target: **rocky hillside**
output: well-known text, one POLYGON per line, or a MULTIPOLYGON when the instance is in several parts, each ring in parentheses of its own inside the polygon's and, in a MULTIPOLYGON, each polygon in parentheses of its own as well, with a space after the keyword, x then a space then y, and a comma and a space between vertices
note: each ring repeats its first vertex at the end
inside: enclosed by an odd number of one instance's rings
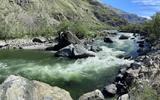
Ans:
POLYGON ((58 25, 63 22, 66 21, 74 22, 77 21, 81 23, 85 23, 86 27, 92 30, 93 29, 106 28, 106 27, 110 28, 115 27, 122 25, 126 25, 127 23, 126 19, 132 22, 134 15, 131 19, 131 16, 126 13, 125 14, 125 15, 121 13, 118 13, 118 9, 116 10, 109 6, 101 4, 98 0, 0 0, 1 1, 0 8, 0 24, 1 22, 0 29, 0 38, 7 38, 22 37, 26 35, 35 35, 33 36, 51 34, 55 31, 56 31, 58 25))
POLYGON ((43 35, 47 34, 52 33, 59 24, 65 20, 72 21, 81 21, 82 23, 86 23, 89 28, 92 27, 92 29, 94 29, 98 27, 113 26, 117 26, 122 25, 127 23, 124 19, 119 16, 116 12, 103 5, 96 0, 0 0, 1 4, 0 5, 0 24, 1 22, 0 29, 0 34, 1 38, 10 37, 21 37, 25 35, 43 35))

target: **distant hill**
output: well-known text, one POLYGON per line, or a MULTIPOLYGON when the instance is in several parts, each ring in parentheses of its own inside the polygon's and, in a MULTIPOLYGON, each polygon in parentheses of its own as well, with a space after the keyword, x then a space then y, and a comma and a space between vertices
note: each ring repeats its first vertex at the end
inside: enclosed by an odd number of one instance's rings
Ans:
POLYGON ((140 23, 144 23, 147 19, 148 18, 141 17, 135 14, 129 13, 121 10, 113 7, 109 5, 106 5, 107 7, 114 11, 119 15, 130 23, 135 23, 133 24, 140 23))
POLYGON ((46 35, 44 34, 52 33, 60 23, 67 20, 72 22, 76 21, 80 21, 84 23, 89 27, 93 28, 94 29, 101 26, 104 27, 116 27, 122 25, 126 25, 128 22, 124 19, 126 19, 130 22, 139 17, 130 15, 117 13, 115 10, 102 4, 96 0, 0 0, 0 30, 0 37, 21 37, 27 35, 46 35))

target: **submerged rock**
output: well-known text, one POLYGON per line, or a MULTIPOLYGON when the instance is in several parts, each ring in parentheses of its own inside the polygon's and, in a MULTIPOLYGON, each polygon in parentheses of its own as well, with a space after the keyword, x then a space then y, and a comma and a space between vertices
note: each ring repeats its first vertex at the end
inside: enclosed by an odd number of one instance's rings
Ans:
POLYGON ((104 38, 104 42, 109 43, 113 43, 112 39, 107 36, 104 38))
POLYGON ((90 92, 83 95, 78 99, 80 100, 104 100, 104 97, 100 90, 97 90, 90 92))
POLYGON ((49 85, 41 82, 35 81, 31 81, 25 78, 18 76, 10 75, 0 86, 0 100, 73 100, 68 92, 58 87, 52 87, 49 85))
POLYGON ((66 57, 76 59, 80 58, 95 57, 95 53, 91 51, 89 51, 86 49, 81 45, 78 44, 74 45, 72 44, 68 46, 64 48, 63 48, 57 52, 56 51, 55 56, 60 57, 66 57))
POLYGON ((120 40, 129 39, 129 36, 123 35, 122 34, 119 38, 120 40))
POLYGON ((91 44, 90 49, 87 50, 91 51, 96 52, 102 51, 102 48, 98 46, 92 46, 91 44))

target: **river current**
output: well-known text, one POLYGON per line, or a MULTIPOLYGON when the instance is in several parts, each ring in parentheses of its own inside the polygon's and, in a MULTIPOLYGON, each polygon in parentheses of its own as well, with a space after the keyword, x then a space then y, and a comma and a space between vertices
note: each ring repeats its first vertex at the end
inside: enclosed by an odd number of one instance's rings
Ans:
POLYGON ((101 89, 104 86, 112 81, 117 73, 120 65, 128 64, 132 62, 131 60, 121 59, 123 58, 118 58, 118 56, 123 55, 129 55, 136 56, 138 47, 136 41, 136 39, 131 39, 134 35, 130 33, 118 33, 120 34, 112 37, 114 43, 110 44, 105 43, 104 44, 103 39, 97 39, 94 44, 95 45, 99 45, 103 50, 97 53, 96 52, 96 57, 92 57, 84 59, 72 60, 65 58, 58 58, 54 57, 54 54, 50 52, 39 51, 27 50, 1 50, 0 53, 0 81, 3 82, 6 77, 12 74, 16 75, 20 75, 29 79, 36 80, 38 80, 49 84, 53 86, 58 86, 67 90, 71 93, 72 98, 77 98, 84 93, 91 91, 97 88, 101 89), (130 35, 130 38, 126 40, 120 40, 118 39, 120 35, 121 34, 130 35))

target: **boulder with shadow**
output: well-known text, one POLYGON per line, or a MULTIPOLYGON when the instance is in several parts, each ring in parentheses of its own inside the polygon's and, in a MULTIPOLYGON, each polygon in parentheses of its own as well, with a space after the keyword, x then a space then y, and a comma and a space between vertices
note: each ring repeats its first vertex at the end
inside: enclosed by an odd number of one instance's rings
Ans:
POLYGON ((66 57, 74 59, 83 58, 91 57, 95 57, 95 53, 91 51, 88 51, 88 50, 84 48, 85 47, 79 44, 74 44, 76 45, 70 44, 70 45, 63 48, 56 52, 55 55, 57 57, 66 57))
POLYGON ((83 44, 81 42, 76 35, 75 36, 72 32, 68 31, 66 31, 58 33, 58 37, 57 38, 58 44, 52 47, 45 48, 47 49, 45 50, 52 51, 57 51, 71 44, 83 44))
POLYGON ((123 35, 122 35, 118 38, 121 40, 129 39, 129 36, 123 35))
POLYGON ((110 37, 106 36, 105 38, 104 36, 104 42, 107 43, 113 43, 113 41, 110 37))

